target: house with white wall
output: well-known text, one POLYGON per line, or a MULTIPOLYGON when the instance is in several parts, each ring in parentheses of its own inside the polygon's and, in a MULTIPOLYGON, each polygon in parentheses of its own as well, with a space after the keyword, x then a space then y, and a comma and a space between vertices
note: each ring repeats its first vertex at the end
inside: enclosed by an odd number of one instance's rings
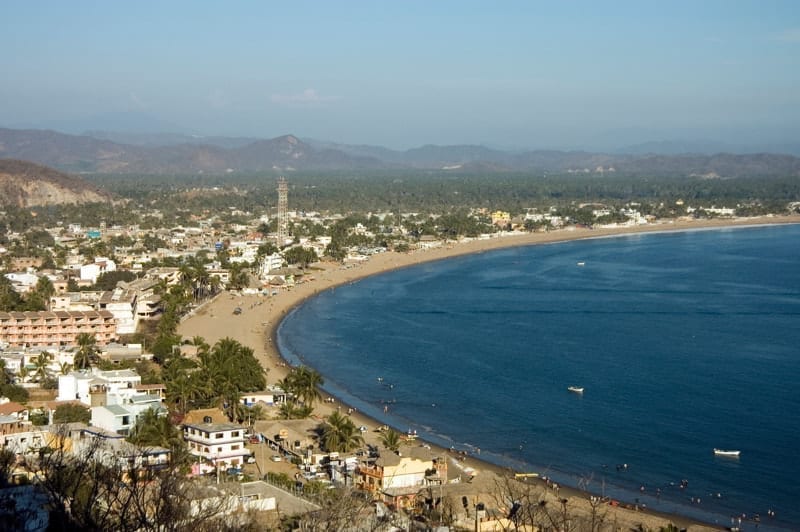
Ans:
POLYGON ((136 388, 141 384, 141 377, 133 370, 119 370, 105 371, 95 368, 89 370, 74 371, 58 377, 59 391, 56 399, 60 401, 77 400, 89 406, 94 406, 106 403, 106 396, 115 395, 129 398, 137 394, 136 388))
POLYGON ((225 423, 195 423, 183 425, 184 439, 186 440, 189 452, 199 460, 218 465, 238 466, 244 464, 246 457, 250 455, 250 451, 245 446, 244 427, 235 424, 225 423))
POLYGON ((104 273, 116 271, 116 265, 114 261, 105 257, 96 257, 92 263, 82 265, 80 269, 80 276, 81 280, 89 281, 93 284, 97 283, 97 278, 104 273))
POLYGON ((138 293, 134 290, 127 290, 120 288, 115 288, 114 290, 105 292, 101 295, 97 304, 99 309, 111 312, 115 319, 116 323, 116 335, 132 334, 136 332, 139 320, 139 316, 137 312, 137 307, 138 293))
POLYGON ((124 397, 117 395, 107 395, 106 404, 91 407, 91 425, 122 435, 128 435, 140 416, 146 411, 152 409, 166 414, 162 409, 160 396, 155 394, 138 394, 128 397, 124 397))

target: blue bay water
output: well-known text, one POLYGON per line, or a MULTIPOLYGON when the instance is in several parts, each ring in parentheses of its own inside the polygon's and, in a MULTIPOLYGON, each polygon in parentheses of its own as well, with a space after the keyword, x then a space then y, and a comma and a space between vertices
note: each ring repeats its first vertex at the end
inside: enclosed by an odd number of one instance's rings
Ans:
POLYGON ((797 528, 800 524, 796 487, 800 466, 796 451, 800 425, 800 225, 638 235, 512 248, 439 261, 379 275, 322 293, 292 312, 278 329, 280 352, 292 363, 313 366, 325 376, 325 390, 398 430, 416 430, 434 443, 479 452, 481 458, 522 471, 536 471, 563 483, 728 526, 732 516, 761 514, 761 530, 797 528), (714 457, 714 447, 742 450, 739 460, 714 457), (586 388, 582 396, 566 391, 571 384, 586 388), (766 518, 768 508, 777 512, 774 519, 766 518))

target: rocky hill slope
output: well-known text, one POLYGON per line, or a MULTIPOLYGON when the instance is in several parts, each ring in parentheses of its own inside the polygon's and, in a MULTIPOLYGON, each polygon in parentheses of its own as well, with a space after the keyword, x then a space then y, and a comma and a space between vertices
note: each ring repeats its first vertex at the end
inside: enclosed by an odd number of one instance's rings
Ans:
POLYGON ((77 204, 110 201, 110 196, 106 193, 100 191, 82 179, 62 173, 51 168, 21 160, 9 159, 0 159, 0 206, 6 206, 27 207, 60 204, 77 204))

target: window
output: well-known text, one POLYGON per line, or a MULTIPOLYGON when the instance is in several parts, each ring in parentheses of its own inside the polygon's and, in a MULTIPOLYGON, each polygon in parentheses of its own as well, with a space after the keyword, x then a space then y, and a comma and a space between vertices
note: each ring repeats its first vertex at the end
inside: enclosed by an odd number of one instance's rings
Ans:
POLYGON ((216 438, 214 439, 221 439, 225 436, 224 435, 223 433, 215 433, 214 437, 216 438))
POLYGON ((122 425, 125 426, 130 424, 130 416, 123 416, 122 419, 122 425))
POLYGON ((239 432, 238 431, 234 431, 231 433, 231 437, 237 437, 239 436, 239 432))
POLYGON ((231 445, 231 450, 235 450, 234 451, 239 449, 241 447, 238 445, 231 445))

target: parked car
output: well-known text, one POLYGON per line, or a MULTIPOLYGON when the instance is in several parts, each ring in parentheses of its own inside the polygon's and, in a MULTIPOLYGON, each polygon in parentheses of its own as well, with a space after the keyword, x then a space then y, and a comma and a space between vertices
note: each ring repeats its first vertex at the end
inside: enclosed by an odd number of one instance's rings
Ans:
POLYGON ((256 459, 254 455, 251 455, 246 458, 246 463, 251 464, 256 463, 256 459))
POLYGON ((274 462, 278 462, 282 461, 282 457, 279 455, 274 455, 269 459, 274 462))

